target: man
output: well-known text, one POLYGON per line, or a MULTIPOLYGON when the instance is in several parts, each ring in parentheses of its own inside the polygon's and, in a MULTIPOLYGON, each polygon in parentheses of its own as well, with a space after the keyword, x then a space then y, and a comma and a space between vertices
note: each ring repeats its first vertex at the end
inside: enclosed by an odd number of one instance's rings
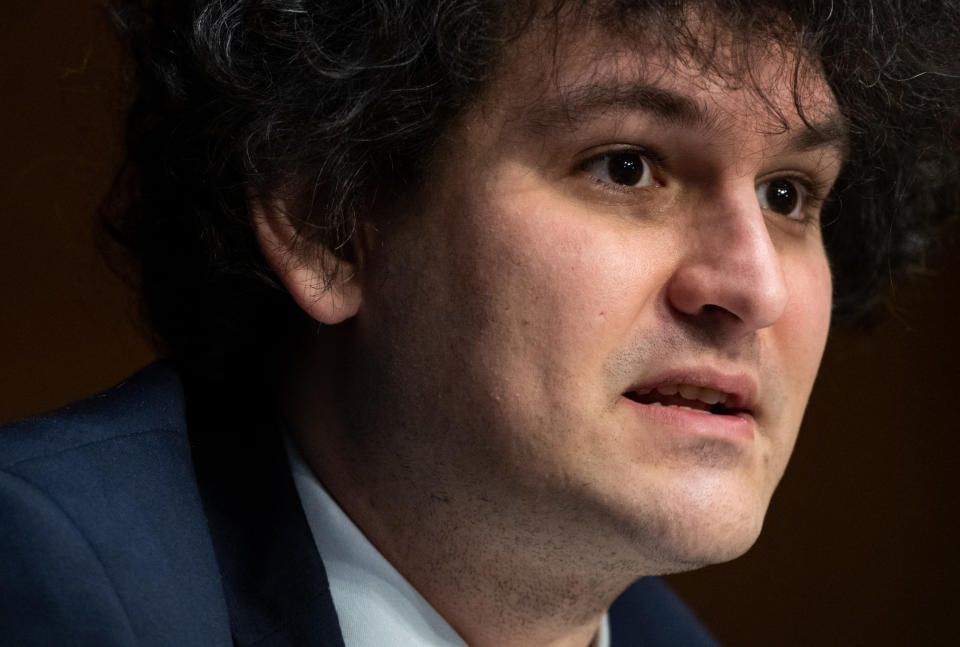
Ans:
POLYGON ((139 91, 130 117, 130 196, 117 231, 139 256, 146 304, 171 360, 92 402, 5 430, 2 438, 2 632, 17 644, 588 645, 713 644, 708 635, 654 576, 732 559, 752 545, 792 448, 836 306, 843 313, 865 304, 880 267, 913 260, 926 229, 956 206, 956 65, 944 44, 956 43, 957 6, 922 4, 906 18, 880 2, 848 7, 717 3, 277 3, 137 2, 118 9, 137 55, 139 91))

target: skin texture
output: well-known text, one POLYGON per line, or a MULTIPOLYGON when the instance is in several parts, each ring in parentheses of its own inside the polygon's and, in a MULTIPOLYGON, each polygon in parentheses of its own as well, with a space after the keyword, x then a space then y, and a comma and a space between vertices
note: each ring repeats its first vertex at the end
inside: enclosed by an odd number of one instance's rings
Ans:
MULTIPOLYGON (((608 605, 633 579, 732 559, 755 542, 771 495, 789 458, 830 327, 831 281, 812 194, 797 213, 783 214, 761 205, 768 180, 785 177, 825 193, 840 170, 842 144, 811 137, 793 107, 791 57, 760 42, 759 84, 785 117, 787 127, 749 90, 671 58, 651 45, 623 44, 606 33, 582 32, 553 42, 537 29, 513 45, 490 88, 448 131, 422 192, 411 202, 391 206, 390 224, 366 228, 355 240, 355 265, 342 267, 335 281, 301 258, 280 208, 257 209, 262 249, 302 308, 317 321, 341 324, 312 337, 293 362, 282 390, 296 442, 319 478, 366 535, 471 645, 587 645, 608 605), (732 433, 693 413, 667 419, 623 395, 666 374, 730 376, 756 388, 750 414, 732 433), (638 187, 611 182, 608 153, 635 150, 634 163, 650 165, 638 187)), ((803 91, 807 116, 830 133, 835 109, 829 91, 810 70, 803 91)))

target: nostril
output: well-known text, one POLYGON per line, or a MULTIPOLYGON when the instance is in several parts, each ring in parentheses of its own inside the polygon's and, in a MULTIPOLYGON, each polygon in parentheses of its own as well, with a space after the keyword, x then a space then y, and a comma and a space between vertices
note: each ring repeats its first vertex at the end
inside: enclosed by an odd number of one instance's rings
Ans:
POLYGON ((700 314, 715 318, 726 316, 730 316, 736 318, 740 318, 729 310, 721 306, 709 303, 702 306, 700 310, 700 314))

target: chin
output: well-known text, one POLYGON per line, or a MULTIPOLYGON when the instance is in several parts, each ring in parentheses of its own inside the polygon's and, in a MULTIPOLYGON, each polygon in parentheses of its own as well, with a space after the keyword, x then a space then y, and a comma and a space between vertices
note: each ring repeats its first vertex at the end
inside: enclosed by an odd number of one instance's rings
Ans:
POLYGON ((735 528, 725 526, 701 528, 676 539, 672 544, 674 555, 669 569, 663 572, 677 572, 691 570, 706 566, 728 562, 741 556, 753 546, 759 536, 762 525, 762 521, 755 523, 747 523, 735 528))
POLYGON ((672 489, 651 506, 649 498, 641 511, 626 523, 631 525, 633 546, 640 551, 639 557, 658 574, 687 571, 732 560, 744 554, 754 545, 761 531, 769 499, 766 493, 750 492, 729 484, 724 489, 721 484, 712 488, 692 487, 688 481, 684 486, 672 489))
POLYGON ((650 575, 661 575, 691 571, 707 566, 724 563, 740 557, 752 547, 759 535, 759 526, 748 528, 741 527, 730 533, 730 529, 700 528, 696 530, 688 528, 677 529, 663 536, 651 548, 649 544, 643 547, 644 561, 652 566, 647 568, 650 575))
POLYGON ((761 511, 744 512, 740 516, 717 519, 713 514, 705 518, 692 518, 689 523, 680 524, 668 545, 673 547, 674 557, 671 572, 684 571, 727 562, 742 556, 754 545, 760 534, 763 523, 765 508, 761 511))

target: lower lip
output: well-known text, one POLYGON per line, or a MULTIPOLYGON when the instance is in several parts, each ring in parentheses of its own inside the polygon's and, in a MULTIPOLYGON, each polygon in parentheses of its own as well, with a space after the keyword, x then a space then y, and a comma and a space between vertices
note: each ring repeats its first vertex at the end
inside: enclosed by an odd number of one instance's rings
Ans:
POLYGON ((744 445, 754 439, 755 420, 751 414, 743 412, 732 415, 713 414, 674 406, 658 406, 639 403, 626 397, 621 398, 645 423, 668 428, 674 433, 714 440, 723 440, 744 445))

